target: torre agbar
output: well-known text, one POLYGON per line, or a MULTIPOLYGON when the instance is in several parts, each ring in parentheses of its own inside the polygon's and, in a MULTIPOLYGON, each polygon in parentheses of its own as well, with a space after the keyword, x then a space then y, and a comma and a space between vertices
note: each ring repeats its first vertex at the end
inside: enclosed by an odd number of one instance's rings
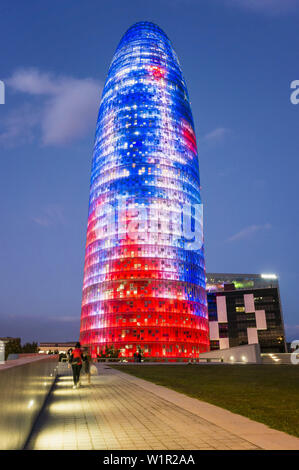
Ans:
POLYGON ((93 357, 112 346, 120 351, 120 356, 130 358, 138 351, 149 357, 186 358, 195 357, 209 349, 208 319, 206 295, 199 171, 197 148, 192 115, 186 86, 178 59, 167 36, 158 26, 148 22, 140 22, 127 29, 114 54, 103 91, 96 129, 91 179, 81 318, 80 343, 90 347, 93 357))

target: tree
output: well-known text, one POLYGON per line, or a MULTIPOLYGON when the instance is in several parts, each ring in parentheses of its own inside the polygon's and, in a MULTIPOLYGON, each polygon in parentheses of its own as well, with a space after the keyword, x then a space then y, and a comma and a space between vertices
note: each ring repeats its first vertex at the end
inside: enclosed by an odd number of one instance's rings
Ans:
POLYGON ((8 355, 11 354, 18 354, 22 352, 22 349, 21 342, 20 338, 15 338, 17 339, 12 339, 8 341, 5 345, 5 360, 7 360, 8 355))
POLYGON ((116 349, 113 344, 109 349, 108 347, 108 353, 107 357, 114 358, 118 358, 120 353, 120 349, 116 349))
POLYGON ((97 355, 101 358, 118 358, 120 353, 120 349, 116 349, 113 345, 105 347, 105 350, 100 350, 99 354, 97 355))
POLYGON ((11 354, 32 353, 37 353, 38 351, 38 345, 36 342, 28 343, 30 342, 25 343, 22 347, 21 343, 21 339, 19 338, 12 338, 6 343, 5 348, 5 360, 7 360, 8 355, 11 354))
POLYGON ((38 344, 35 342, 31 342, 33 343, 26 342, 22 347, 22 352, 25 353, 37 353, 38 351, 38 344))

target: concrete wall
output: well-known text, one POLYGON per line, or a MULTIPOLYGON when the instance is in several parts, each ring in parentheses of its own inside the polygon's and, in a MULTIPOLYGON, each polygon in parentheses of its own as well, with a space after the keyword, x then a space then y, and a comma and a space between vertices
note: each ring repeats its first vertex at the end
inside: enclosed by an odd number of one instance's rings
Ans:
POLYGON ((261 363, 260 348, 259 344, 251 344, 249 345, 240 346, 226 349, 212 351, 205 353, 199 354, 199 359, 204 359, 208 358, 213 359, 222 359, 224 363, 261 363))
POLYGON ((265 364, 282 364, 295 365, 299 364, 299 351, 296 355, 296 353, 267 353, 261 354, 262 363, 265 364))
POLYGON ((46 399, 55 379, 58 356, 42 356, 40 357, 22 358, 6 362, 4 365, 0 365, 0 450, 22 449, 26 442, 36 419, 46 399))

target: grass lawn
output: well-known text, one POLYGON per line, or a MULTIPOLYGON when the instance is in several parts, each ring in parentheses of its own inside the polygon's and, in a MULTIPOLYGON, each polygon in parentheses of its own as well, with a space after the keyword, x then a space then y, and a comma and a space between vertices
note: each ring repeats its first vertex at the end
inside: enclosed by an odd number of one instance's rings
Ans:
POLYGON ((135 376, 155 383, 221 407, 263 423, 271 427, 299 437, 299 366, 287 365, 175 365, 134 365, 116 366, 112 365, 117 369, 135 376))

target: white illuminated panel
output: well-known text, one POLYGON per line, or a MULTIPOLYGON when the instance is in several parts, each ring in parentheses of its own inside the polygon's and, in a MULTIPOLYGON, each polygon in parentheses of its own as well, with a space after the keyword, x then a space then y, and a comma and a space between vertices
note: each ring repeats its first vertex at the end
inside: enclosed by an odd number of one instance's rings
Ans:
POLYGON ((256 326, 258 330, 266 330, 267 328, 266 318, 265 311, 263 310, 259 310, 255 312, 256 320, 256 326))
POLYGON ((261 278, 266 279, 270 279, 268 280, 274 279, 272 280, 277 279, 277 275, 273 274, 261 274, 261 278))
POLYGON ((255 311, 254 299, 254 295, 252 294, 244 294, 244 298, 245 310, 246 313, 254 313, 255 311))
POLYGON ((5 361, 5 343, 2 341, 0 341, 0 364, 3 364, 5 361))
POLYGON ((217 306, 217 310, 218 322, 221 323, 225 323, 228 321, 227 318, 226 298, 225 296, 224 296, 217 296, 216 299, 217 306))
POLYGON ((220 349, 228 349, 229 347, 229 338, 220 338, 219 343, 220 349))
POLYGON ((210 336, 210 340, 219 340, 219 327, 218 322, 209 322, 210 336))
POLYGON ((248 344, 257 344, 258 342, 257 328, 247 328, 248 344))

